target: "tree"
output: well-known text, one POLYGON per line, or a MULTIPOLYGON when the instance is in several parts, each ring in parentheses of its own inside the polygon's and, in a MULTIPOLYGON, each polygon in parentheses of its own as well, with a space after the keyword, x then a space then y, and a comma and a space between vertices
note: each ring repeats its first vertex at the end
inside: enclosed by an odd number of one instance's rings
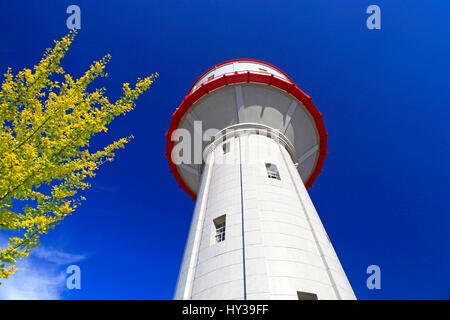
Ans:
POLYGON ((91 151, 89 147, 90 139, 97 133, 107 131, 107 127, 116 116, 127 113, 134 108, 136 99, 147 90, 157 77, 157 73, 143 79, 138 79, 133 89, 128 83, 123 83, 123 95, 112 104, 105 95, 105 89, 101 88, 88 92, 87 87, 98 77, 107 77, 104 69, 111 56, 107 55, 102 59, 93 63, 83 76, 75 80, 62 69, 60 63, 77 33, 73 30, 59 41, 55 41, 55 46, 51 49, 47 49, 42 59, 32 70, 27 68, 13 75, 10 67, 4 76, 0 93, 0 230, 6 230, 10 236, 7 248, 0 250, 0 278, 7 278, 17 270, 15 264, 18 259, 29 256, 32 249, 39 245, 40 236, 52 229, 67 216, 71 214, 84 198, 78 195, 79 191, 90 187, 88 179, 94 177, 97 169, 105 162, 113 160, 116 150, 125 146, 133 136, 126 137, 112 143, 101 150, 91 151))

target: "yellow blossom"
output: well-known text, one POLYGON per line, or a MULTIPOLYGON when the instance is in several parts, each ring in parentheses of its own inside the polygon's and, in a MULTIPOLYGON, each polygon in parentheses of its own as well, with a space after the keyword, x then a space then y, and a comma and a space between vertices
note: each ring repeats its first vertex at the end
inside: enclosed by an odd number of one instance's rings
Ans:
POLYGON ((1 84, 0 99, 0 229, 13 230, 16 236, 9 238, 8 247, 0 250, 0 278, 7 278, 17 270, 15 264, 19 259, 29 256, 32 249, 39 245, 40 236, 52 229, 68 215, 72 214, 84 197, 78 195, 78 191, 91 187, 85 179, 95 176, 95 172, 104 162, 113 160, 117 149, 122 148, 131 140, 132 136, 124 138, 110 144, 101 150, 93 151, 88 150, 90 140, 96 133, 106 132, 109 124, 116 116, 124 114, 132 110, 138 97, 147 90, 157 77, 157 73, 143 79, 138 79, 133 88, 127 82, 123 86, 123 94, 116 102, 110 102, 106 96, 103 88, 88 92, 87 88, 97 77, 106 77, 105 66, 110 59, 109 55, 91 65, 82 77, 75 79, 64 71, 60 63, 77 33, 74 29, 51 49, 47 49, 39 63, 31 69, 26 68, 15 75, 8 69, 1 84), (60 82, 52 79, 54 74, 61 74, 64 81, 60 82))

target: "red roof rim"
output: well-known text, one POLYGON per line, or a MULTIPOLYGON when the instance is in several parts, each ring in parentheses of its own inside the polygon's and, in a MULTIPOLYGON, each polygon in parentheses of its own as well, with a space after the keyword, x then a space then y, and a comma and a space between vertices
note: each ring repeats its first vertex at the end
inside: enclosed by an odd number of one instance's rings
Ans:
POLYGON ((172 161, 171 154, 175 143, 171 139, 172 133, 177 129, 180 122, 183 117, 193 104, 195 104, 198 100, 212 91, 228 85, 229 84, 250 82, 270 85, 288 93, 298 100, 302 102, 309 112, 315 123, 319 136, 319 156, 317 160, 315 168, 305 185, 306 188, 310 188, 320 172, 323 172, 322 168, 327 153, 327 138, 328 134, 325 129, 322 115, 315 106, 311 98, 291 81, 287 81, 271 74, 261 73, 249 71, 243 71, 224 74, 219 77, 203 83, 195 91, 188 93, 174 113, 171 115, 172 119, 166 137, 166 151, 165 155, 168 160, 170 171, 174 176, 180 187, 185 191, 195 200, 196 196, 195 192, 186 185, 177 168, 176 164, 172 161))
POLYGON ((277 67, 269 63, 265 62, 264 61, 255 59, 240 58, 238 59, 234 59, 228 60, 211 67, 200 75, 195 81, 190 88, 188 92, 191 92, 195 84, 203 77, 208 73, 213 70, 223 65, 235 62, 254 62, 264 64, 278 71, 285 76, 292 82, 294 81, 283 71, 277 67))

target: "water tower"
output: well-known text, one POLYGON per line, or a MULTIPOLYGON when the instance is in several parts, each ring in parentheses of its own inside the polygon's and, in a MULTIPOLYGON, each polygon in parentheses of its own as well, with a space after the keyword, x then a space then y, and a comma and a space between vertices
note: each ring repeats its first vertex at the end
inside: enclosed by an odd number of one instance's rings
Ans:
POLYGON ((321 171, 327 151, 327 135, 321 114, 314 105, 310 97, 297 87, 289 76, 275 66, 258 60, 240 59, 223 62, 209 69, 199 77, 173 115, 167 135, 167 156, 171 171, 180 185, 196 202, 175 293, 174 299, 356 299, 353 291, 307 191, 321 171))

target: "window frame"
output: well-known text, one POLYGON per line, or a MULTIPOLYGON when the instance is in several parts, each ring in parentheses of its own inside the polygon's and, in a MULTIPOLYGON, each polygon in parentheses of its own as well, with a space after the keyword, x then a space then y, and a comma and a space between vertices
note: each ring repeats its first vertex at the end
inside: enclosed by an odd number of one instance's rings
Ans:
POLYGON ((318 300, 318 298, 317 294, 314 293, 301 291, 297 291, 297 294, 298 300, 302 301, 311 300, 318 300), (306 296, 306 300, 305 298, 306 296))
POLYGON ((230 152, 230 142, 228 141, 229 142, 224 142, 222 145, 222 150, 225 155, 227 153, 230 152))
POLYGON ((265 166, 268 178, 272 179, 281 180, 281 178, 279 172, 279 171, 276 165, 272 163, 265 163, 265 166))
POLYGON ((213 219, 213 238, 212 240, 213 244, 217 244, 225 241, 226 239, 226 214, 225 214, 213 219))

